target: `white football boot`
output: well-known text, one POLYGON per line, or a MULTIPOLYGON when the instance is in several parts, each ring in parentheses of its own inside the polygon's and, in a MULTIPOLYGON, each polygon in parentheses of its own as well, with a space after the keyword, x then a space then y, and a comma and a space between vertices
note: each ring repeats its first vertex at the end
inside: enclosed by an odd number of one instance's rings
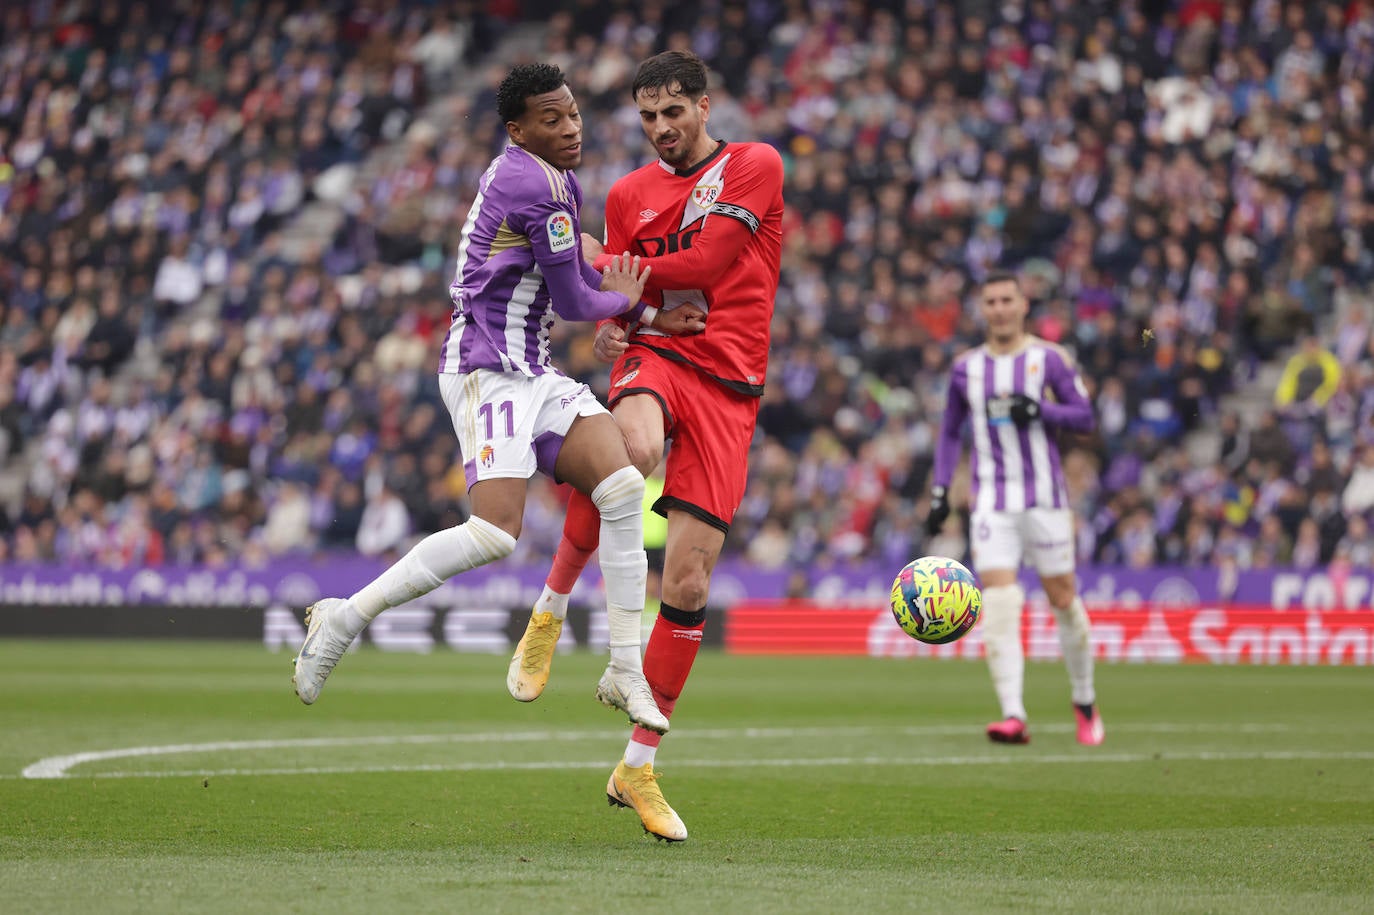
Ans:
POLYGON ((633 723, 660 734, 667 733, 670 723, 658 707, 642 671, 622 671, 612 662, 603 674, 597 686, 595 696, 602 704, 625 712, 633 723))
POLYGON ((295 666, 292 681, 298 696, 303 703, 310 705, 316 701, 326 679, 353 640, 343 630, 335 618, 347 603, 345 599, 327 598, 317 602, 307 609, 305 620, 307 625, 305 640, 294 662, 295 666))

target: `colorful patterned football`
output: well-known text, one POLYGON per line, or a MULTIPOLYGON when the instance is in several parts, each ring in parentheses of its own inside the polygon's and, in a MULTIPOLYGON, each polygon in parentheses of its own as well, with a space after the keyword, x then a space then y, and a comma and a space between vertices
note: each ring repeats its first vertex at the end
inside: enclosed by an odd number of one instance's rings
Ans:
POLYGON ((982 595, 972 573, 957 561, 945 557, 927 556, 913 560, 903 568, 893 583, 890 606, 896 621, 907 634, 920 641, 931 644, 943 644, 959 639, 974 627, 981 613, 982 595))

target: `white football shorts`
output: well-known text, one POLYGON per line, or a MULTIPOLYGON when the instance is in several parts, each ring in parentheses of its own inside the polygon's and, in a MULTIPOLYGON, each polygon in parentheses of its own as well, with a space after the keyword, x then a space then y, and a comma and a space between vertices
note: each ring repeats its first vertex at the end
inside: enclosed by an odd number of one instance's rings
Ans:
POLYGON ((459 441, 468 488, 480 480, 504 478, 528 479, 538 470, 554 478, 554 465, 564 439, 576 417, 609 413, 586 385, 554 371, 533 377, 479 369, 467 374, 439 374, 441 393, 459 441))
POLYGON ((1023 558, 1042 576, 1057 576, 1072 573, 1075 568, 1075 546, 1073 517, 1070 509, 1033 507, 1021 512, 977 511, 971 514, 970 539, 973 564, 979 572, 990 569, 1019 569, 1023 558))

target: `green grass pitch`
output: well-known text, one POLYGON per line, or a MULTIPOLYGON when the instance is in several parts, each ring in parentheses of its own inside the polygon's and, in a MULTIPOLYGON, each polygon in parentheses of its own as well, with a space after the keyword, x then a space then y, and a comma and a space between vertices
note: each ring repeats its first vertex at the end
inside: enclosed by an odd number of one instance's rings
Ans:
POLYGON ((193 643, 0 641, 0 913, 385 912, 691 912, 1374 912, 1374 675, 1366 668, 1099 665, 1097 676, 1108 741, 1097 749, 1075 744, 1062 665, 1030 664, 1027 696, 1034 742, 1026 747, 991 746, 981 733, 995 709, 984 665, 962 661, 701 656, 659 757, 662 787, 692 832, 688 842, 670 846, 645 836, 632 812, 607 807, 603 786, 628 734, 621 718, 591 698, 605 655, 560 654, 546 696, 525 706, 505 695, 503 655, 354 653, 344 658, 317 705, 306 709, 291 693, 289 655, 247 645, 193 643))

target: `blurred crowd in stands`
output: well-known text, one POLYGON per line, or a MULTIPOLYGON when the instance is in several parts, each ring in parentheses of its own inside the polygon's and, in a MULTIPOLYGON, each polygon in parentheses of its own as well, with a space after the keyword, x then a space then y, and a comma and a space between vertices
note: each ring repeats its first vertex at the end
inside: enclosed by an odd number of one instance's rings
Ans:
MULTIPOLYGON (((585 117, 583 226, 595 233, 610 182, 650 158, 628 90, 638 60, 667 47, 691 47, 713 66, 712 133, 773 143, 786 159, 788 219, 770 373, 748 491, 725 550, 773 568, 875 557, 896 566, 921 553, 967 554, 961 524, 929 542, 920 527, 950 358, 979 340, 976 285, 994 266, 1017 269, 1033 301, 1033 332, 1070 348, 1084 365, 1100 424, 1095 435, 1063 440, 1083 562, 1261 567, 1374 563, 1374 96, 1374 2, 1021 0, 574 2, 195 1, 8 3, 0 17, 0 469, 27 468, 19 499, 0 515, 0 560, 126 565, 252 562, 291 552, 343 549, 381 557, 466 517, 465 480, 433 375, 450 308, 447 292, 459 233, 480 175, 505 139, 493 107, 495 85, 515 59, 547 59, 566 70, 585 117)), ((532 487, 520 555, 542 563, 558 539, 565 493, 542 482, 532 487)), ((592 358, 588 325, 556 330, 560 364, 604 394, 607 370, 592 358)))

